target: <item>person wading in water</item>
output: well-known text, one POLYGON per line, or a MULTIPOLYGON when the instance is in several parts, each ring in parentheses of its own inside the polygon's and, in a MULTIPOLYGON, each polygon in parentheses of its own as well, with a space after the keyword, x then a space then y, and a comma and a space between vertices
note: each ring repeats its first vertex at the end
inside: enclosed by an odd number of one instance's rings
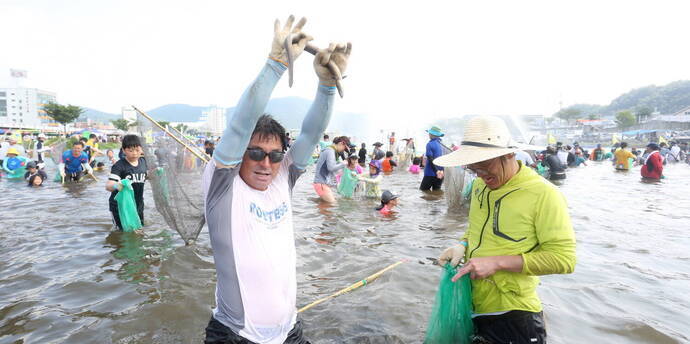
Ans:
POLYGON ((557 187, 553 185, 515 159, 515 152, 520 149, 510 138, 510 132, 501 118, 487 116, 471 118, 467 123, 459 150, 438 158, 433 162, 440 166, 464 166, 478 175, 472 188, 468 228, 460 243, 445 250, 438 259, 442 266, 448 263, 454 266, 465 258, 466 262, 452 279, 456 282, 462 275, 469 274, 472 280, 472 298, 474 309, 474 322, 478 343, 546 343, 546 331, 542 311, 542 305, 536 291, 540 275, 573 273, 576 262, 576 242, 565 198, 557 187))
POLYGON ((292 28, 294 17, 290 16, 284 27, 276 20, 273 43, 269 58, 256 79, 249 86, 240 99, 233 116, 228 116, 227 128, 204 172, 202 182, 205 198, 205 212, 215 264, 217 279, 215 295, 216 307, 206 329, 205 343, 308 343, 302 333, 301 323, 297 321, 296 300, 296 255, 291 198, 292 190, 297 180, 305 171, 313 150, 328 124, 332 114, 335 90, 335 76, 327 69, 328 62, 334 62, 341 71, 345 72, 352 45, 330 45, 329 49, 318 51, 314 61, 314 68, 319 80, 316 97, 302 123, 300 135, 286 152, 285 129, 272 117, 262 114, 275 87, 287 68, 286 63, 288 53, 283 46, 289 33, 296 39, 288 47, 294 60, 300 56, 311 37, 301 31, 306 19, 302 19, 292 28))

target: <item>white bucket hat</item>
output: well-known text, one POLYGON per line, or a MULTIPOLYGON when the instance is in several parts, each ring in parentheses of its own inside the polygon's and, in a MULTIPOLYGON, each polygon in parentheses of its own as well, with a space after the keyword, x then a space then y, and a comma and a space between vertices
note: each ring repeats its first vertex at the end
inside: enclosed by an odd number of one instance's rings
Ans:
POLYGON ((510 133, 504 121, 498 117, 490 116, 479 116, 470 119, 467 123, 464 130, 463 139, 457 150, 433 160, 433 164, 445 167, 462 166, 487 160, 515 152, 522 149, 520 144, 512 140, 510 133))

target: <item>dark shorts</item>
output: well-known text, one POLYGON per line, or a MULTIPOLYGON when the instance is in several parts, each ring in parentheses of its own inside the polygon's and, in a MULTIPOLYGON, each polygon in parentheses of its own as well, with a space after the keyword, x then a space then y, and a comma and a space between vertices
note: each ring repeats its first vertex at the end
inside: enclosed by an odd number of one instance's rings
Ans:
POLYGON ((72 181, 79 182, 81 179, 84 175, 85 174, 84 171, 80 171, 78 172, 72 173, 66 172, 65 175, 65 182, 72 181))
POLYGON ((421 182, 420 186, 420 190, 424 191, 433 190, 440 190, 444 179, 440 179, 434 176, 424 176, 421 182))
MULTIPOLYGON (((254 344, 254 343, 236 334, 229 328, 212 317, 206 328, 206 337, 204 343, 207 344, 254 344)), ((298 320, 293 328, 289 333, 288 336, 284 342, 284 344, 310 344, 310 342, 304 338, 303 334, 301 321, 298 320)))
POLYGON ((473 320, 475 327, 475 338, 472 344, 501 344, 505 343, 522 344, 545 344, 547 336, 542 312, 537 313, 515 310, 504 314, 475 317, 473 320))
POLYGON ((549 179, 552 180, 561 180, 566 179, 566 175, 563 171, 563 173, 550 173, 549 175, 549 179))

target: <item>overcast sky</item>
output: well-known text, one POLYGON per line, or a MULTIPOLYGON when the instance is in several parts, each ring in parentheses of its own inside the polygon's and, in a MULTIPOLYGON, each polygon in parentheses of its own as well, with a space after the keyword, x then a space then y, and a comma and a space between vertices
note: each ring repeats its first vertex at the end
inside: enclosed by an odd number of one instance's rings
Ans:
MULTIPOLYGON (((304 30, 315 37, 315 45, 325 46, 331 41, 352 41, 353 51, 345 82, 346 99, 338 100, 337 110, 365 113, 382 121, 404 123, 465 114, 525 114, 548 115, 559 109, 559 102, 607 104, 620 93, 651 84, 662 85, 676 80, 690 79, 689 1, 394 1, 169 1, 119 1, 0 0, 0 30, 2 34, 0 54, 0 87, 9 84, 9 68, 26 69, 29 76, 24 85, 57 92, 59 102, 85 106, 118 114, 122 105, 134 104, 147 110, 168 103, 233 106, 249 82, 257 75, 269 51, 275 17, 284 21, 289 13, 309 18, 304 30)), ((312 99, 317 81, 309 54, 302 55, 296 65, 295 85, 290 89, 284 76, 273 97, 296 96, 312 99)))

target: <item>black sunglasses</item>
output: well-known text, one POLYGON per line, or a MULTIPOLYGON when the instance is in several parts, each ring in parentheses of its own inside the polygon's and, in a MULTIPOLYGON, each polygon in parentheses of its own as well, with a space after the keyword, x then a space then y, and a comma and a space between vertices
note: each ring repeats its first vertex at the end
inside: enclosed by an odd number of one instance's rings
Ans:
POLYGON ((263 161, 267 155, 271 163, 276 163, 281 162, 284 158, 285 152, 279 151, 272 151, 268 153, 264 151, 260 148, 248 148, 246 151, 250 159, 257 161, 263 161))

